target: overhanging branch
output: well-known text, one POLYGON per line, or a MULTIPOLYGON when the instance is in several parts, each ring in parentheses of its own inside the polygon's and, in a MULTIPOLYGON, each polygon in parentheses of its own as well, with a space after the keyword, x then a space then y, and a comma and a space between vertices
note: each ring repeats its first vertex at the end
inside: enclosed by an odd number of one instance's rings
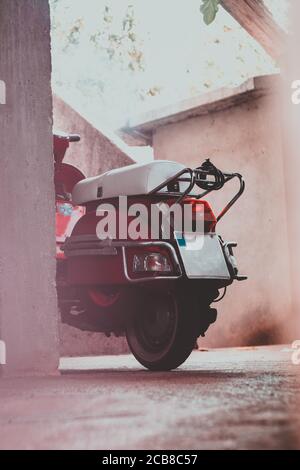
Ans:
POLYGON ((271 57, 277 61, 279 61, 283 53, 284 44, 286 35, 282 29, 277 24, 274 20, 271 14, 264 4, 262 0, 221 0, 220 3, 240 24, 255 40, 257 40, 271 57))

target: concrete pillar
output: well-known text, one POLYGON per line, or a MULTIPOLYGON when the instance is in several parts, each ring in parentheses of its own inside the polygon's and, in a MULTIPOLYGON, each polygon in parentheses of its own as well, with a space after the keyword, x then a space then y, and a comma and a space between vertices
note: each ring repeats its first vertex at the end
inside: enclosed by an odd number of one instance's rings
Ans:
POLYGON ((7 352, 7 364, 2 367, 2 374, 51 373, 57 370, 59 356, 58 347, 58 325, 55 283, 55 231, 52 141, 52 98, 51 94, 50 17, 48 0, 0 0, 0 79, 6 90, 6 100, 0 100, 0 158, 1 168, 0 191, 0 340, 5 340, 7 352))
POLYGON ((300 4, 299 0, 291 0, 290 5, 290 22, 291 32, 287 38, 285 52, 283 56, 281 65, 283 81, 282 82, 283 117, 284 159, 286 190, 287 210, 290 255, 291 271, 291 284, 294 316, 295 322, 289 325, 290 331, 294 339, 300 339, 300 231, 300 183, 299 181, 300 173, 300 63, 299 48, 300 40, 299 17, 300 13, 300 4), (293 89, 294 81, 299 81, 297 85, 297 89, 293 89), (294 103, 296 98, 298 103, 294 103))

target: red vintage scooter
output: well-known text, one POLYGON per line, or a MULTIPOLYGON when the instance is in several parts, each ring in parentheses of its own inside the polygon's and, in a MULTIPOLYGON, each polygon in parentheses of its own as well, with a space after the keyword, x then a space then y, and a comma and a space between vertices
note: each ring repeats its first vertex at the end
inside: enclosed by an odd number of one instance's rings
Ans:
POLYGON ((135 164, 108 172, 92 178, 87 178, 76 168, 66 164, 62 160, 70 142, 79 140, 79 136, 63 136, 55 135, 54 142, 57 225, 57 288, 62 321, 83 330, 103 332, 107 334, 126 335, 129 346, 136 359, 147 368, 153 370, 168 370, 176 368, 185 361, 190 354, 198 337, 203 336, 210 325, 216 321, 217 311, 210 305, 220 299, 219 289, 225 289, 235 280, 245 280, 245 276, 239 275, 233 252, 236 243, 223 241, 216 231, 216 225, 243 193, 245 184, 239 173, 223 173, 207 159, 200 167, 193 170, 175 162, 159 161, 143 164, 135 164), (221 190, 225 184, 236 178, 240 184, 238 191, 217 217, 204 197, 213 191, 221 190))

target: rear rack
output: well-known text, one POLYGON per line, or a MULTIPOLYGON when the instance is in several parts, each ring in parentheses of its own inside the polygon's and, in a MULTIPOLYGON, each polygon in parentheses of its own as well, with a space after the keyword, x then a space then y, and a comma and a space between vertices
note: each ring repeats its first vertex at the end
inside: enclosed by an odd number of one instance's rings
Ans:
POLYGON ((235 178, 239 180, 240 186, 238 191, 219 214, 216 218, 217 222, 223 217, 242 195, 245 189, 245 183, 241 174, 237 173, 225 173, 215 167, 211 161, 207 158, 201 166, 195 169, 185 168, 150 191, 149 195, 153 195, 165 188, 168 189, 162 194, 170 196, 178 197, 176 202, 179 203, 188 195, 196 199, 200 199, 206 196, 213 191, 221 190, 225 184, 235 178), (204 191, 199 194, 190 194, 196 185, 198 187, 204 191), (188 183, 188 186, 185 191, 180 191, 180 183, 188 183))

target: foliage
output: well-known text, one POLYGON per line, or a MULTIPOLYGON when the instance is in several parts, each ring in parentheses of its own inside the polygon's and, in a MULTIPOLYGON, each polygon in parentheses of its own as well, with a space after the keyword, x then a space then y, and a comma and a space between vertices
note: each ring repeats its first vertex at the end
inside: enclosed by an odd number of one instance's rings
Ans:
MULTIPOLYGON (((128 6, 120 23, 116 22, 111 8, 107 4, 99 14, 98 26, 90 35, 90 44, 95 47, 100 55, 104 53, 110 61, 117 63, 123 68, 127 68, 133 71, 144 70, 142 44, 138 37, 136 30, 135 13, 132 5, 128 6)), ((82 18, 77 18, 69 25, 67 21, 62 22, 59 17, 55 13, 60 4, 60 0, 51 0, 52 10, 52 30, 56 36, 60 36, 61 49, 65 52, 71 51, 72 46, 79 46, 83 34, 85 25, 82 18)))
POLYGON ((214 20, 218 11, 220 0, 202 0, 202 5, 200 6, 200 10, 203 15, 204 23, 205 21, 206 25, 210 25, 214 20))
POLYGON ((96 47, 105 51, 110 60, 117 60, 133 71, 139 70, 143 70, 143 53, 140 46, 135 29, 135 17, 133 7, 129 5, 124 16, 120 30, 116 32, 112 31, 113 15, 109 6, 105 6, 102 20, 98 30, 93 34, 91 36, 90 40, 96 47))
POLYGON ((140 36, 141 27, 137 21, 134 7, 126 2, 120 6, 108 0, 92 0, 88 9, 80 5, 73 8, 73 0, 50 0, 51 12, 52 58, 52 84, 54 92, 70 103, 77 103, 78 108, 82 109, 95 120, 102 116, 108 126, 113 125, 114 114, 117 108, 120 115, 129 113, 129 95, 132 102, 141 101, 160 93, 160 88, 149 81, 149 84, 143 80, 145 66, 144 51, 144 43, 140 36), (126 93, 121 93, 122 86, 126 89, 126 93))

